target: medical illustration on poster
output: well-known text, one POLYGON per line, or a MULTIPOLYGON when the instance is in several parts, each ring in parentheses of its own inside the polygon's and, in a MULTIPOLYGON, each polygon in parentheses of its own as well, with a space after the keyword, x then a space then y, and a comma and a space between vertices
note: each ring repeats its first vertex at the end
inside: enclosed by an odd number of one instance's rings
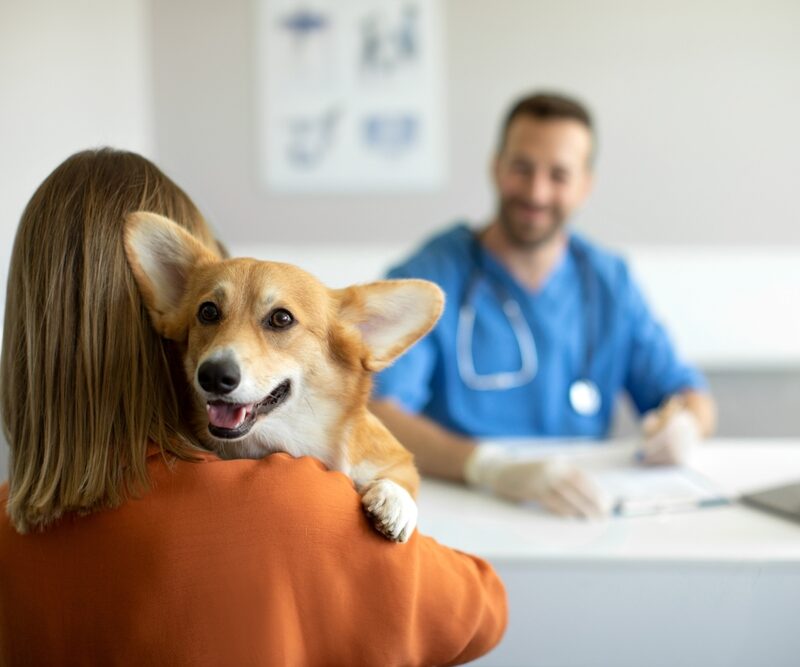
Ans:
POLYGON ((262 181, 270 190, 288 192, 349 192, 430 190, 440 185, 444 178, 442 83, 440 0, 259 0, 257 31, 257 76, 260 174, 262 181))

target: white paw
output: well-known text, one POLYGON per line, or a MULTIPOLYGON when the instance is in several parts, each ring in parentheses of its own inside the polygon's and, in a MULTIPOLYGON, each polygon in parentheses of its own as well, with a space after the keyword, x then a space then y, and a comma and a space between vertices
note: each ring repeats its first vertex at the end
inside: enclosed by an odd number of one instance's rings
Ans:
POLYGON ((362 496, 362 503, 366 511, 370 516, 376 529, 389 539, 399 542, 407 542, 416 527, 418 512, 417 506, 414 500, 406 490, 393 481, 382 479, 368 486, 362 496))

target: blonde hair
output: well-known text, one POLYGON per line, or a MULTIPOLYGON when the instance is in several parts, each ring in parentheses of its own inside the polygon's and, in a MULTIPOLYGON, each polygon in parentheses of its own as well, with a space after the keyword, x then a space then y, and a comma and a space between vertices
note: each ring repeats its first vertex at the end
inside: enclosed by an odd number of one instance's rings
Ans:
POLYGON ((126 260, 123 244, 123 224, 126 214, 138 210, 154 211, 176 221, 212 248, 217 249, 213 235, 192 201, 152 163, 135 153, 106 149, 76 153, 55 169, 38 188, 23 213, 16 236, 10 264, 0 374, 0 409, 4 431, 11 450, 7 512, 18 532, 44 527, 68 511, 86 512, 120 504, 127 494, 147 490, 146 452, 149 441, 180 458, 191 458, 198 447, 182 415, 182 379, 173 349, 155 333, 126 260))

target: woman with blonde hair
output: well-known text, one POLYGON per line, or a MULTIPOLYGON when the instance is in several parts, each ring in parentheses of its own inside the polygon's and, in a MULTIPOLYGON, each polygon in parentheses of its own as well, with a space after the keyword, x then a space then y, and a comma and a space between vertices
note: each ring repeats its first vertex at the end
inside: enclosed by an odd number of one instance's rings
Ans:
POLYGON ((66 160, 39 187, 23 213, 12 253, 0 367, 0 412, 11 452, 9 482, 0 489, 0 664, 194 664, 337 665, 453 664, 478 657, 499 641, 507 620, 503 586, 486 562, 442 547, 417 533, 404 545, 389 543, 371 529, 351 482, 312 459, 276 454, 261 460, 222 461, 200 448, 183 418, 181 377, 175 351, 153 331, 123 251, 122 228, 126 214, 138 210, 154 211, 175 220, 212 249, 219 247, 193 202, 151 163, 135 154, 106 149, 79 153, 66 160))

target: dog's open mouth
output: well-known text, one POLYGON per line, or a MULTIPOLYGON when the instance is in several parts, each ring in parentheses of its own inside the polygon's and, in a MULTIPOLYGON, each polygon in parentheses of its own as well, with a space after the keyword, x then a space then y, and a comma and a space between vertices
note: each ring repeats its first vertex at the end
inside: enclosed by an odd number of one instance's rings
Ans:
POLYGON ((258 417, 269 413, 285 401, 290 394, 291 384, 289 380, 285 380, 276 387, 267 397, 256 403, 241 404, 220 400, 208 402, 206 407, 209 421, 208 428, 209 432, 217 438, 228 439, 240 438, 248 433, 258 417))

